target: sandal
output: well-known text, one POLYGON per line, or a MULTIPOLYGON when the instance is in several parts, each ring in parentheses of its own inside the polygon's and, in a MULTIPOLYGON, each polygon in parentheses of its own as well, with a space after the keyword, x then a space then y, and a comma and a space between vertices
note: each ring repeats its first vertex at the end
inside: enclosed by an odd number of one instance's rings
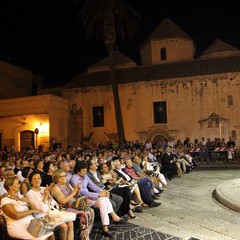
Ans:
POLYGON ((136 217, 133 212, 134 211, 130 210, 128 212, 128 216, 131 218, 136 218, 136 217))
POLYGON ((102 230, 102 235, 107 237, 111 239, 112 237, 113 239, 113 235, 114 234, 110 233, 110 231, 106 231, 102 230))
POLYGON ((130 209, 134 212, 141 212, 139 213, 143 212, 141 206, 137 206, 135 207, 132 209, 130 209))
POLYGON ((166 190, 170 187, 168 185, 164 185, 163 188, 165 190, 166 190))
POLYGON ((130 202, 131 205, 136 206, 140 204, 134 202, 130 202))

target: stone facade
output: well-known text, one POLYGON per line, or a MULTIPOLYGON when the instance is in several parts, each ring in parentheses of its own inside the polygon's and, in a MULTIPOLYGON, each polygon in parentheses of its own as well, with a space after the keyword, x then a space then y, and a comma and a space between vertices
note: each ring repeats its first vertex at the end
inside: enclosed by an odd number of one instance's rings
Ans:
MULTIPOLYGON (((125 133, 127 140, 139 140, 144 141, 149 138, 152 140, 159 135, 166 137, 172 137, 184 140, 187 135, 192 139, 204 137, 210 137, 211 139, 218 137, 227 139, 232 135, 232 131, 238 131, 239 123, 238 106, 240 102, 240 96, 238 92, 240 81, 240 74, 223 74, 193 77, 191 78, 157 80, 155 81, 123 84, 119 86, 119 90, 123 115, 125 133), (167 109, 167 124, 154 124, 153 102, 166 101, 167 109), (216 113, 219 122, 214 125, 210 125, 212 113, 216 113), (231 95, 232 102, 228 102, 231 95)), ((110 133, 116 133, 116 121, 114 113, 114 109, 112 92, 110 86, 97 86, 93 88, 87 88, 76 91, 67 90, 64 95, 72 103, 76 104, 76 109, 81 110, 82 116, 83 138, 92 135, 91 140, 94 142, 109 140, 110 133), (105 125, 101 128, 94 128, 92 122, 92 106, 104 106, 104 113, 105 125)))
MULTIPOLYGON (((169 19, 165 19, 141 47, 140 51, 142 60, 142 66, 125 65, 125 69, 119 70, 117 52, 116 59, 116 74, 118 81, 120 100, 123 117, 126 140, 131 141, 139 140, 143 142, 148 139, 152 140, 162 137, 172 137, 183 140, 189 136, 191 140, 205 138, 228 138, 233 135, 239 145, 239 116, 238 112, 240 101, 239 91, 240 77, 240 54, 239 50, 219 40, 214 43, 199 59, 195 59, 195 45, 192 39, 169 19), (164 122, 160 123, 156 121, 157 110, 154 104, 163 103, 166 109, 164 122), (164 55, 160 52, 164 47, 164 55)), ((103 60, 94 65, 94 70, 80 75, 69 83, 63 91, 63 96, 69 100, 70 107, 78 114, 78 128, 83 130, 78 137, 80 141, 103 142, 116 140, 116 123, 111 85, 107 64, 103 60), (104 110, 104 125, 94 127, 94 106, 102 106, 104 110)))

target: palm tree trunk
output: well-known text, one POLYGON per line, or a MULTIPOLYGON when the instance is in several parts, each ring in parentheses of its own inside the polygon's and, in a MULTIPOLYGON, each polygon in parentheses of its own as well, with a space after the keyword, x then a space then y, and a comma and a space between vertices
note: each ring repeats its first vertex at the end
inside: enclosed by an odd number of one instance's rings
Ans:
POLYGON ((109 61, 110 73, 110 77, 112 85, 112 89, 114 100, 115 113, 117 129, 118 133, 118 137, 120 142, 125 141, 125 135, 124 131, 122 115, 120 101, 118 89, 118 86, 115 71, 114 51, 114 49, 111 50, 111 47, 109 48, 108 49, 109 61))
POLYGON ((110 73, 110 77, 112 85, 112 89, 114 100, 115 113, 117 129, 118 139, 120 142, 125 141, 125 136, 123 124, 123 123, 120 100, 119 96, 118 87, 116 76, 114 55, 115 49, 116 34, 115 29, 115 19, 111 9, 110 7, 105 13, 104 24, 104 41, 107 49, 109 60, 110 73))

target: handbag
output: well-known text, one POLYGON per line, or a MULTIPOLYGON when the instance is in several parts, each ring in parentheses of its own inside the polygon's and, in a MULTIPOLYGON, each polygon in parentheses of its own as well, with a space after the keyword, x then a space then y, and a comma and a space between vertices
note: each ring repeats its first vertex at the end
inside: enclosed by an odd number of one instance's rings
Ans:
POLYGON ((72 212, 68 212, 63 210, 55 200, 50 202, 49 201, 48 216, 49 218, 57 222, 66 222, 75 221, 76 219, 76 213, 72 212))
POLYGON ((54 207, 55 206, 51 206, 49 207, 48 216, 51 220, 52 219, 57 222, 66 222, 75 221, 76 219, 76 213, 72 212, 68 212, 63 210, 60 210, 54 207))
POLYGON ((72 207, 78 210, 83 211, 91 211, 89 210, 90 208, 88 204, 87 199, 85 196, 80 196, 80 198, 79 196, 75 202, 74 202, 72 207))
POLYGON ((40 218, 36 219, 32 219, 30 223, 27 228, 27 231, 32 235, 35 237, 39 237, 44 235, 48 232, 54 231, 56 224, 48 222, 45 218, 40 218))

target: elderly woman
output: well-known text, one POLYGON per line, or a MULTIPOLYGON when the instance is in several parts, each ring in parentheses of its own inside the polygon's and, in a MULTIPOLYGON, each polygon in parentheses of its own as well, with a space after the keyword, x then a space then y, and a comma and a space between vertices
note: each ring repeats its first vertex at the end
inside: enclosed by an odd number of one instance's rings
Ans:
MULTIPOLYGON (((35 203, 38 208, 42 210, 42 213, 38 213, 34 215, 37 218, 43 217, 47 215, 49 211, 49 206, 52 202, 53 200, 50 194, 50 187, 49 186, 43 187, 40 186, 42 181, 42 177, 41 173, 37 170, 34 170, 29 176, 29 180, 32 186, 31 190, 28 191, 26 195, 27 199, 35 203)), ((59 231, 59 236, 58 236, 60 240, 73 240, 74 236, 73 231, 73 222, 66 222, 68 223, 63 223, 58 226, 57 227, 59 231)))
POLYGON ((43 236, 36 238, 31 235, 27 230, 28 225, 33 218, 32 214, 38 214, 43 211, 39 209, 33 203, 21 195, 19 195, 20 186, 18 178, 15 175, 14 177, 10 177, 6 179, 4 183, 4 188, 8 191, 8 195, 1 200, 1 208, 3 216, 6 218, 8 232, 11 237, 21 239, 35 239, 42 240, 47 238, 50 239, 54 239, 53 231, 43 236))
POLYGON ((83 240, 88 240, 89 238, 89 233, 90 233, 93 226, 94 220, 94 212, 92 208, 89 208, 89 211, 81 211, 71 208, 72 202, 76 200, 75 197, 78 193, 80 188, 80 185, 76 185, 73 189, 72 187, 67 181, 67 176, 65 172, 60 169, 53 174, 53 180, 55 184, 53 188, 52 189, 51 193, 55 200, 64 208, 66 208, 66 211, 74 212, 76 213, 78 217, 76 221, 80 221, 80 239, 83 240))

